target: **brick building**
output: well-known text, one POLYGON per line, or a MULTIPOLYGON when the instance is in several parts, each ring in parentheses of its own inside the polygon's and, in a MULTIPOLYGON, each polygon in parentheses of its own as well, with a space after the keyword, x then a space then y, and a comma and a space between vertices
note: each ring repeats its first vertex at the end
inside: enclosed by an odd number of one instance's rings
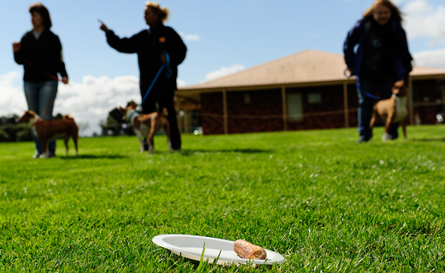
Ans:
MULTIPOLYGON (((275 131, 356 127, 358 100, 354 78, 348 78, 344 76, 345 65, 342 55, 311 50, 307 50, 283 58, 250 68, 234 74, 199 84, 182 87, 177 91, 178 107, 185 114, 183 123, 187 123, 187 113, 193 110, 200 111, 203 133, 207 135, 275 131)), ((409 124, 436 124, 436 114, 442 111, 442 103, 445 99, 445 69, 437 69, 418 67, 414 67, 410 77, 409 124)))

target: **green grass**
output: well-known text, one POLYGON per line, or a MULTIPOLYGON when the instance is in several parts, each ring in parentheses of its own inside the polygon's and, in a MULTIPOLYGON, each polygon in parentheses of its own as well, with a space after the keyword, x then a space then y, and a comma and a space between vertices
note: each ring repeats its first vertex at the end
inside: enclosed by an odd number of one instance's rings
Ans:
POLYGON ((58 158, 32 160, 33 143, 0 143, 0 271, 91 272, 267 272, 439 272, 445 270, 445 126, 408 127, 409 140, 399 140, 383 143, 380 139, 382 128, 375 129, 375 139, 368 143, 356 144, 358 137, 355 129, 233 135, 225 136, 183 136, 183 152, 168 153, 165 137, 156 137, 156 154, 138 153, 137 137, 116 137, 79 139, 80 155, 65 157, 62 141, 58 142, 58 158), (284 264, 253 269, 246 266, 226 267, 193 262, 175 255, 153 244, 150 239, 159 234, 190 234, 232 240, 242 238, 284 255, 288 261, 284 264))

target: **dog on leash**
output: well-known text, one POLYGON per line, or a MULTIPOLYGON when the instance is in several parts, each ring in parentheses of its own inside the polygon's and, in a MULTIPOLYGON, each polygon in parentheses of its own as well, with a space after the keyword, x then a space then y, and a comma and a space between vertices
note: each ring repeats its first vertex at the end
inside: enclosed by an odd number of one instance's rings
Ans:
POLYGON ((131 125, 140 142, 140 152, 144 152, 144 143, 143 138, 146 137, 148 141, 148 145, 149 147, 148 152, 153 154, 154 150, 154 136, 158 130, 162 128, 167 136, 169 148, 170 151, 172 151, 169 122, 163 113, 159 114, 158 112, 155 112, 148 114, 139 115, 136 110, 137 106, 135 102, 131 102, 129 106, 125 108, 120 107, 119 109, 125 118, 131 125))
POLYGON ((403 80, 395 82, 392 88, 393 95, 389 99, 381 100, 375 104, 372 117, 370 123, 371 133, 374 126, 377 115, 380 116, 385 123, 385 127, 384 134, 382 135, 382 139, 385 143, 388 137, 388 133, 391 123, 396 122, 400 122, 403 130, 404 138, 407 139, 406 129, 408 112, 407 105, 407 99, 408 89, 403 80))
POLYGON ((48 144, 47 146, 48 141, 61 137, 64 139, 64 143, 66 148, 66 154, 68 157, 68 149, 69 151, 68 142, 70 137, 73 139, 76 151, 76 157, 78 154, 78 132, 79 130, 77 125, 72 117, 66 114, 61 120, 42 120, 35 112, 31 111, 26 111, 23 116, 16 121, 20 123, 28 123, 41 143, 43 151, 44 152, 43 157, 49 157, 48 144))

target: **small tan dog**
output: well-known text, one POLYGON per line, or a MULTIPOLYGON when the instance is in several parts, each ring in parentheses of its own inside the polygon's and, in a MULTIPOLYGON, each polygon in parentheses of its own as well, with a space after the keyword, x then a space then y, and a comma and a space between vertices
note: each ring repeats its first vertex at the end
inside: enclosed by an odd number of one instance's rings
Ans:
POLYGON ((374 126, 377 114, 379 115, 385 123, 385 127, 384 134, 382 135, 382 139, 385 143, 388 137, 388 131, 391 123, 396 122, 400 122, 403 130, 404 138, 407 139, 406 129, 408 112, 407 107, 407 99, 408 89, 406 86, 404 80, 395 82, 392 89, 393 94, 391 98, 385 100, 381 100, 375 104, 372 117, 370 123, 371 133, 374 126))
POLYGON ((41 143, 44 154, 43 153, 44 157, 49 157, 48 144, 47 146, 48 141, 61 137, 64 139, 64 143, 66 148, 66 154, 68 157, 68 149, 69 151, 68 142, 70 137, 73 139, 76 151, 76 157, 78 154, 78 127, 74 120, 70 115, 66 115, 60 120, 42 120, 35 112, 31 111, 26 111, 22 117, 17 120, 20 123, 28 123, 34 132, 37 136, 41 143))
POLYGON ((154 150, 154 136, 158 130, 162 128, 167 136, 170 151, 172 151, 169 123, 166 117, 162 114, 158 114, 158 112, 155 112, 148 114, 139 115, 136 111, 137 103, 131 102, 129 106, 125 108, 120 107, 119 109, 125 118, 132 126, 135 133, 138 137, 140 144, 140 152, 144 152, 144 146, 143 137, 147 137, 148 141, 149 148, 148 152, 153 154, 154 150))

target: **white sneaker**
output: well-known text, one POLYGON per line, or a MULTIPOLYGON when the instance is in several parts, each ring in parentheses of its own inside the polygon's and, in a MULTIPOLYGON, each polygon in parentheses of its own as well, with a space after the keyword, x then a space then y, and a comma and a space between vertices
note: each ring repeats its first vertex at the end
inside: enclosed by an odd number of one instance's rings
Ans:
POLYGON ((39 153, 37 151, 32 157, 33 159, 37 159, 41 157, 43 155, 39 153))

